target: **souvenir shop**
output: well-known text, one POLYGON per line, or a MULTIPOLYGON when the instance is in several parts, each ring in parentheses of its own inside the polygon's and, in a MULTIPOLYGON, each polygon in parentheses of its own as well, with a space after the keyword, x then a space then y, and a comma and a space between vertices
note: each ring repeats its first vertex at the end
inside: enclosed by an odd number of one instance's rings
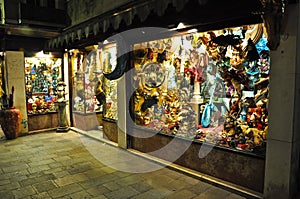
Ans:
POLYGON ((63 66, 63 58, 58 56, 52 55, 51 53, 45 54, 43 52, 39 52, 31 56, 24 57, 25 75, 25 83, 26 101, 27 107, 28 127, 28 131, 36 131, 57 128, 58 124, 58 115, 57 108, 55 104, 57 96, 57 88, 58 82, 63 80, 62 76, 63 66))
POLYGON ((130 117, 135 123, 128 128, 131 148, 198 171, 257 191, 262 191, 264 170, 264 161, 268 129, 268 95, 270 58, 263 26, 261 23, 204 32, 182 33, 165 38, 134 44, 133 59, 134 74, 131 83, 133 91, 129 104, 130 117), (170 150, 162 150, 166 145, 170 150), (174 159, 174 154, 178 154, 178 159, 174 159), (204 150, 212 150, 205 154, 204 150))
MULTIPOLYGON (((130 59, 128 76, 122 73, 126 77, 125 86, 125 92, 129 99, 123 99, 127 104, 124 110, 128 111, 127 126, 127 148, 152 155, 171 162, 238 185, 260 192, 262 191, 263 183, 268 126, 268 107, 269 71, 271 63, 265 30, 262 23, 252 24, 202 32, 194 30, 180 32, 175 30, 167 37, 151 40, 146 40, 130 44, 133 50, 127 54, 130 59), (205 147, 212 151, 199 157, 199 151, 203 151, 205 147), (161 151, 166 145, 170 149, 161 151), (179 154, 176 160, 173 154, 179 154)), ((106 41, 97 45, 86 47, 85 51, 81 51, 72 49, 67 52, 71 70, 70 86, 73 126, 81 130, 89 131, 95 129, 99 126, 103 128, 103 137, 118 144, 118 118, 118 113, 121 106, 118 101, 121 97, 118 87, 121 76, 117 71, 122 67, 117 58, 118 42, 110 42, 106 41)))
MULTIPOLYGON (((103 137, 115 143, 122 148, 173 163, 187 169, 201 173, 202 178, 229 184, 231 188, 261 195, 265 190, 265 175, 271 182, 271 177, 266 174, 266 164, 269 123, 269 109, 270 71, 272 67, 271 47, 278 45, 277 35, 273 34, 271 40, 270 26, 257 14, 253 14, 256 7, 226 7, 233 16, 225 19, 223 24, 208 11, 215 7, 207 2, 201 9, 206 17, 196 15, 189 19, 188 13, 175 11, 171 6, 164 11, 164 16, 157 16, 151 12, 139 25, 147 28, 131 30, 135 28, 134 23, 124 28, 120 23, 114 27, 114 17, 110 18, 110 25, 120 32, 122 39, 117 36, 110 40, 109 27, 104 26, 105 18, 103 24, 97 22, 94 27, 103 28, 105 37, 90 39, 86 37, 79 48, 73 43, 65 52, 68 61, 69 75, 71 124, 78 129, 88 131, 103 127, 103 137), (147 24, 153 27, 161 27, 172 22, 177 24, 164 29, 156 30, 146 27, 147 24), (124 43, 128 50, 125 54, 121 53, 124 43), (178 23, 178 17, 186 22, 178 23), (173 14, 179 12, 179 16, 173 14)), ((185 6, 194 11, 196 2, 190 0, 185 6)), ((88 30, 81 27, 73 32, 69 31, 65 35, 88 30)), ((221 13, 222 6, 217 6, 215 10, 221 13)), ((58 45, 54 39, 50 45, 58 45)))

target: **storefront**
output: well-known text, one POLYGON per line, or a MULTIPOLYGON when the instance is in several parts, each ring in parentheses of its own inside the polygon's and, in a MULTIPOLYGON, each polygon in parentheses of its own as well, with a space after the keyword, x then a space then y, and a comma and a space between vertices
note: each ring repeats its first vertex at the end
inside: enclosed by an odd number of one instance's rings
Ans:
MULTIPOLYGON (((279 97, 275 99, 269 94, 272 89, 280 87, 278 81, 279 59, 288 60, 283 55, 290 40, 286 38, 281 52, 275 51, 281 41, 275 30, 280 30, 281 11, 275 9, 262 16, 261 9, 260 1, 250 5, 243 1, 243 7, 230 2, 214 6, 210 3, 191 1, 179 5, 173 0, 173 6, 164 6, 159 16, 150 12, 152 4, 147 5, 149 10, 143 20, 139 21, 139 26, 150 25, 176 31, 166 31, 163 35, 155 34, 147 35, 147 28, 139 30, 141 34, 146 36, 133 35, 129 38, 123 37, 130 50, 127 67, 112 66, 114 62, 104 61, 110 45, 99 45, 104 36, 89 38, 90 31, 102 31, 106 38, 110 36, 109 26, 119 31, 124 31, 120 18, 125 20, 130 19, 126 29, 134 28, 134 18, 129 18, 135 11, 118 12, 110 17, 97 18, 97 23, 92 19, 90 25, 73 30, 67 30, 65 35, 49 42, 49 47, 58 46, 64 42, 63 38, 82 33, 86 38, 81 40, 88 44, 93 43, 97 46, 99 63, 107 62, 101 66, 106 80, 103 81, 106 102, 103 108, 102 124, 105 136, 116 143, 120 147, 165 160, 200 173, 218 183, 238 191, 258 197, 269 196, 284 182, 292 183, 296 180, 287 169, 283 170, 273 165, 289 165, 293 173, 298 164, 299 148, 288 145, 289 151, 294 151, 293 161, 289 159, 290 155, 278 153, 280 147, 273 149, 279 137, 284 146, 290 142, 280 135, 275 124, 278 118, 288 120, 275 110, 280 109, 285 113, 292 109, 286 101, 282 102, 287 109, 280 108, 279 97), (109 67, 120 74, 117 79, 109 78, 109 67), (115 81, 113 88, 105 88, 105 82, 109 80, 115 81), (218 14, 225 10, 229 12, 224 19, 218 14), (184 27, 176 28, 181 19, 185 22, 184 27), (117 91, 113 97, 108 97, 111 91, 117 91), (109 111, 112 105, 117 105, 117 109, 113 108, 109 111), (272 69, 274 75, 276 80, 272 80, 272 69), (277 176, 276 171, 285 175, 277 176), (276 159, 276 154, 282 154, 276 159)), ((284 31, 291 32, 293 36, 297 35, 289 27, 284 31)), ((289 18, 295 15, 292 5, 289 18)), ((288 68, 295 69, 295 63, 291 63, 288 68)), ((133 10, 142 11, 141 7, 137 6, 133 10)), ((282 84, 285 89, 290 91, 289 87, 282 84)), ((77 45, 75 40, 70 45, 77 45)), ((117 49, 120 43, 116 42, 117 49)), ((276 95, 273 89, 273 97, 276 95)))
POLYGON ((56 100, 57 92, 57 86, 58 82, 62 80, 63 59, 55 57, 50 53, 46 54, 40 52, 35 54, 35 56, 29 57, 24 57, 25 65, 25 79, 26 101, 27 106, 28 126, 28 131, 33 131, 42 130, 53 129, 58 127, 58 117, 57 108, 55 104, 56 100))
POLYGON ((166 38, 134 44, 133 62, 135 71, 131 84, 134 91, 130 99, 129 106, 130 115, 135 124, 128 127, 127 131, 130 137, 130 148, 159 157, 163 159, 201 172, 259 192, 263 192, 264 172, 264 162, 267 139, 268 125, 268 98, 270 58, 266 38, 263 33, 263 24, 254 24, 206 32, 186 33, 178 33, 166 38), (210 148, 210 153, 200 155, 204 147, 210 148), (169 147, 169 150, 160 150, 165 147, 169 147), (246 172, 236 173, 243 170, 246 172))
POLYGON ((118 118, 117 113, 117 88, 116 90, 117 83, 116 81, 107 79, 103 74, 112 72, 116 67, 116 43, 104 43, 106 44, 99 43, 85 48, 85 51, 81 51, 77 49, 68 50, 69 67, 72 72, 70 80, 71 90, 70 100, 71 104, 71 113, 73 126, 80 130, 89 131, 100 129, 103 130, 103 137, 115 142, 118 143, 117 132, 117 125, 116 123, 118 118))

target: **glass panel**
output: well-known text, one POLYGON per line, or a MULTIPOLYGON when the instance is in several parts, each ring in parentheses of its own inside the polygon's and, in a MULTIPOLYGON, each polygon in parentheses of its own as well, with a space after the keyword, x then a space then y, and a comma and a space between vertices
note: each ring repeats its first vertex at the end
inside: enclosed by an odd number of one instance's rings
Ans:
MULTIPOLYGON (((118 119, 117 110, 117 81, 115 80, 110 80, 102 76, 103 82, 103 86, 105 97, 105 105, 103 111, 104 109, 104 114, 103 114, 105 118, 116 120, 118 119)), ((103 72, 106 73, 110 73, 116 69, 117 61, 116 63, 117 53, 117 47, 115 43, 110 43, 103 46, 102 45, 100 58, 103 68, 103 72)))
POLYGON ((262 23, 233 28, 199 33, 181 35, 159 40, 134 45, 134 66, 136 70, 136 75, 133 79, 133 85, 138 85, 131 99, 131 115, 136 124, 167 134, 235 149, 257 153, 264 153, 268 128, 268 105, 269 73, 270 61, 269 50, 266 45, 266 39, 263 34, 262 23))
POLYGON ((56 90, 59 79, 61 79, 61 75, 62 59, 60 58, 49 58, 29 57, 25 57, 25 76, 26 90, 27 108, 28 114, 38 114, 50 112, 56 112, 54 104, 56 100, 56 90))

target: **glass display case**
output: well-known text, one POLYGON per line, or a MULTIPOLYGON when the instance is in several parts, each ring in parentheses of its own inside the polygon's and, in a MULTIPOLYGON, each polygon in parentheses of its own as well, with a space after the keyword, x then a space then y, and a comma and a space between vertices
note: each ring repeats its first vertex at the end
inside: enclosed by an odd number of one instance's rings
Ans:
POLYGON ((105 98, 103 90, 103 84, 102 67, 100 63, 100 50, 98 49, 98 45, 86 47, 84 51, 82 51, 75 49, 69 51, 69 61, 72 72, 72 89, 71 93, 72 98, 71 102, 73 123, 74 127, 83 130, 92 130, 96 129, 100 126, 102 126, 103 105, 105 102, 105 98))
POLYGON ((27 109, 28 115, 41 114, 52 112, 56 112, 54 103, 56 100, 56 90, 57 84, 61 76, 62 60, 61 58, 43 57, 25 57, 25 82, 27 105, 27 109))
MULTIPOLYGON (((110 119, 112 120, 116 120, 118 119, 117 110, 118 105, 117 102, 117 81, 115 80, 110 80, 102 76, 103 78, 103 88, 105 96, 105 105, 103 109, 103 114, 104 118, 110 119)), ((110 43, 102 46, 101 51, 100 60, 103 67, 103 73, 110 73, 115 70, 116 66, 117 48, 115 43, 110 43)))
POLYGON ((268 100, 270 56, 261 24, 255 24, 239 27, 199 33, 180 34, 164 39, 135 44, 133 61, 136 73, 134 79, 136 87, 130 103, 130 113, 137 126, 153 130, 168 135, 200 142, 206 142, 218 146, 251 153, 264 154, 268 129, 268 100))
POLYGON ((85 53, 78 51, 73 51, 73 75, 74 73, 73 80, 73 111, 76 112, 85 114, 88 113, 92 113, 101 111, 101 105, 99 101, 97 101, 96 94, 97 87, 101 87, 102 83, 101 75, 101 71, 98 59, 98 53, 97 48, 87 53, 85 53))
POLYGON ((117 66, 117 43, 106 43, 99 46, 100 52, 100 61, 103 68, 103 75, 102 73, 103 81, 103 89, 105 100, 103 108, 103 134, 104 138, 117 143, 118 141, 118 131, 117 122, 118 118, 117 87, 117 80, 111 80, 105 77, 106 74, 113 74, 117 66))

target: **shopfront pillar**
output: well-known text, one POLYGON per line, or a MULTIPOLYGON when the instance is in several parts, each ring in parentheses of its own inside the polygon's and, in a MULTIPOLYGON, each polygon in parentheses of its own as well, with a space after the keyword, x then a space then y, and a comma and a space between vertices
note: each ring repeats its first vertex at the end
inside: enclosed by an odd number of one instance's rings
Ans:
POLYGON ((14 105, 15 107, 20 110, 22 117, 22 119, 20 125, 20 134, 27 134, 28 132, 28 120, 27 116, 26 97, 25 93, 24 72, 24 52, 22 51, 6 51, 6 65, 7 69, 5 73, 4 74, 7 79, 6 91, 8 92, 7 95, 10 93, 10 89, 11 89, 13 85, 15 90, 14 105))
POLYGON ((300 36, 299 3, 288 6, 287 11, 283 24, 280 44, 276 50, 271 51, 270 92, 269 115, 269 131, 267 145, 265 175, 264 198, 294 198, 300 185, 299 182, 300 142, 300 82, 300 36))
POLYGON ((128 110, 128 104, 126 96, 126 80, 125 82, 126 76, 123 75, 118 81, 117 87, 118 99, 117 103, 118 105, 118 120, 117 124, 118 130, 118 146, 125 149, 127 148, 127 143, 126 126, 126 122, 128 110))

